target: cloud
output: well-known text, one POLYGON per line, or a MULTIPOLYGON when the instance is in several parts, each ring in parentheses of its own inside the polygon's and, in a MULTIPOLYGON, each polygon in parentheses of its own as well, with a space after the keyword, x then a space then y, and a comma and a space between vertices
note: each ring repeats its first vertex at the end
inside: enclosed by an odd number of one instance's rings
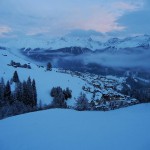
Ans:
POLYGON ((143 5, 142 0, 135 0, 137 1, 131 0, 92 0, 63 0, 48 0, 25 0, 27 1, 21 0, 1 0, 0 5, 0 23, 6 24, 12 28, 17 32, 15 33, 21 32, 27 35, 45 34, 54 35, 65 34, 73 30, 79 29, 86 30, 94 30, 103 33, 117 31, 123 31, 127 28, 125 24, 120 24, 118 20, 127 13, 139 10, 143 5))
POLYGON ((95 30, 87 30, 75 29, 77 30, 73 30, 67 35, 74 37, 85 37, 98 36, 102 36, 102 37, 105 35, 100 32, 96 32, 95 30))
MULTIPOLYGON (((150 64, 149 66, 150 60, 150 51, 146 51, 143 49, 139 49, 138 47, 135 51, 135 47, 134 49, 123 49, 119 51, 108 51, 96 53, 92 53, 80 55, 75 55, 58 52, 53 51, 53 53, 47 53, 47 58, 52 60, 55 66, 56 64, 57 68, 59 65, 59 67, 63 65, 68 66, 68 64, 73 65, 74 63, 74 67, 77 67, 76 65, 80 65, 78 67, 83 67, 83 65, 94 64, 92 63, 97 64, 108 67, 117 68, 130 68, 135 69, 135 68, 139 70, 144 69, 149 70, 150 68, 150 64)), ((46 59, 45 61, 47 61, 46 59)))
POLYGON ((114 3, 116 8, 118 9, 132 11, 130 12, 135 11, 142 9, 143 9, 144 6, 146 2, 145 0, 137 0, 135 1, 131 0, 128 0, 124 1, 119 1, 115 3, 114 3))
MULTIPOLYGON (((150 60, 149 61, 150 53, 150 52, 144 52, 146 53, 133 54, 127 55, 129 54, 112 54, 114 55, 110 54, 104 53, 93 55, 88 56, 84 57, 84 61, 86 64, 91 63, 95 63, 105 66, 114 67, 131 68, 137 67, 142 68, 148 69, 150 68, 149 64, 150 60)), ((83 58, 82 59, 83 61, 83 58)))
POLYGON ((0 25, 0 37, 2 37, 6 35, 6 34, 11 32, 12 30, 10 27, 2 25, 0 25))
MULTIPOLYGON (((119 18, 118 22, 120 22, 120 24, 124 24, 127 27, 125 31, 121 33, 118 34, 128 35, 127 36, 130 34, 134 34, 132 35, 139 34, 150 34, 150 27, 149 29, 150 23, 150 11, 149 6, 150 8, 150 2, 147 1, 145 4, 144 6, 143 4, 143 9, 138 10, 140 11, 125 14, 125 15, 120 18, 119 18)), ((116 34, 117 36, 117 33, 116 34)))
POLYGON ((31 36, 32 36, 36 35, 49 33, 49 29, 48 28, 44 28, 40 27, 42 28, 30 28, 30 30, 25 34, 31 36))

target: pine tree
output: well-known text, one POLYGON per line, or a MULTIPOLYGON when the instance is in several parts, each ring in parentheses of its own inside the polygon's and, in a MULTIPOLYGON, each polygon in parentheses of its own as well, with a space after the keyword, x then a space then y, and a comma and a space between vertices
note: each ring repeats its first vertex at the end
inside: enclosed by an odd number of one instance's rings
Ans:
POLYGON ((12 96, 11 89, 9 81, 8 80, 4 90, 4 98, 6 102, 7 103, 12 104, 13 100, 12 102, 12 96))
POLYGON ((23 102, 23 86, 21 82, 18 82, 16 85, 14 95, 14 99, 18 101, 23 102))
POLYGON ((22 86, 23 93, 22 97, 24 97, 22 99, 24 104, 27 105, 28 105, 28 97, 27 84, 24 80, 23 83, 23 88, 22 86))
POLYGON ((71 98, 72 96, 72 92, 67 86, 66 90, 63 90, 63 94, 64 94, 66 100, 71 98))
POLYGON ((27 84, 28 88, 31 88, 32 86, 30 75, 27 80, 27 84))
POLYGON ((54 98, 52 102, 52 106, 58 108, 67 108, 67 104, 66 103, 64 94, 62 93, 63 92, 59 93, 59 95, 55 97, 54 98))
POLYGON ((66 108, 67 106, 65 95, 63 92, 62 88, 60 87, 54 87, 56 88, 53 87, 50 94, 51 94, 52 97, 54 97, 52 102, 52 106, 58 108, 66 108))
POLYGON ((32 90, 33 94, 32 92, 33 96, 33 106, 37 106, 37 93, 35 80, 33 78, 32 85, 32 90))
POLYGON ((24 80, 23 85, 23 90, 22 88, 23 94, 23 103, 28 106, 33 107, 37 106, 37 97, 36 84, 34 79, 31 83, 31 78, 29 77, 26 83, 24 80))
POLYGON ((0 85, 0 106, 1 108, 4 103, 4 93, 5 85, 4 80, 5 79, 1 78, 0 85))
POLYGON ((13 82, 17 83, 18 81, 19 83, 19 79, 17 71, 15 71, 13 77, 13 82))
POLYGON ((27 89, 27 97, 28 105, 33 106, 33 92, 31 79, 32 78, 28 77, 26 91, 27 89))
POLYGON ((0 85, 0 99, 3 99, 4 97, 4 91, 5 85, 4 80, 5 79, 1 78, 0 85))
POLYGON ((46 69, 47 71, 51 71, 52 69, 52 65, 49 61, 49 63, 47 63, 47 68, 46 69))
POLYGON ((53 87, 50 94, 52 97, 57 97, 60 93, 64 92, 63 91, 61 87, 53 87))
POLYGON ((96 109, 95 105, 96 107, 94 100, 92 100, 89 105, 91 110, 95 110, 96 109))
POLYGON ((76 100, 76 104, 75 109, 79 110, 80 111, 88 110, 89 106, 88 99, 87 100, 86 95, 81 93, 79 98, 76 100))

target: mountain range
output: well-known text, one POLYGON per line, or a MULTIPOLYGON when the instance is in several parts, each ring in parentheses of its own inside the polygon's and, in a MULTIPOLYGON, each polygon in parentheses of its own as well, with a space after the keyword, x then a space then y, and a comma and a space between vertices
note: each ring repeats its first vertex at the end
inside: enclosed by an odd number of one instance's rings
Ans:
MULTIPOLYGON (((25 57, 28 61, 31 59, 40 63, 44 63, 51 62, 55 67, 67 69, 74 69, 79 71, 86 70, 84 66, 90 64, 92 71, 95 66, 91 65, 91 63, 109 67, 136 68, 149 68, 150 44, 150 35, 142 35, 119 39, 121 38, 113 38, 104 41, 103 37, 98 36, 84 37, 80 37, 67 35, 63 37, 49 38, 31 37, 27 37, 8 39, 0 39, 0 49, 7 49, 12 53, 20 57, 25 57)), ((99 66, 96 70, 98 70, 99 66)))
POLYGON ((143 47, 147 48, 150 47, 150 35, 143 35, 131 37, 123 38, 122 39, 116 38, 112 38, 108 40, 103 41, 102 37, 83 37, 69 36, 68 34, 68 36, 53 38, 45 39, 37 37, 25 37, 9 39, 0 39, 0 46, 3 47, 14 49, 18 49, 25 48, 25 49, 29 48, 34 49, 38 48, 43 49, 55 50, 68 47, 76 47, 87 48, 93 51, 98 50, 105 49, 110 47, 118 49, 128 48, 143 47))

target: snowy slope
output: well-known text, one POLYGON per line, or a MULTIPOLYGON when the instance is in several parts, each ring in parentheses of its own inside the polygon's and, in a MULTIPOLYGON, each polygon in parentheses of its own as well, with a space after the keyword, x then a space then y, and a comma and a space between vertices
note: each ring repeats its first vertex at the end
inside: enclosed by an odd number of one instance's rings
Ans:
POLYGON ((150 141, 149 143, 150 136, 150 129, 149 131, 150 121, 149 117, 150 115, 150 104, 143 104, 131 107, 113 111, 105 112, 78 112, 70 110, 60 110, 58 109, 32 113, 27 114, 13 117, 5 119, 0 121, 0 149, 3 150, 150 150, 150 141))
MULTIPOLYGON (((72 105, 75 103, 74 97, 75 98, 77 98, 80 94, 80 92, 83 92, 82 87, 83 86, 87 85, 88 84, 84 81, 76 77, 74 77, 68 74, 59 73, 58 74, 57 69, 53 69, 53 71, 49 72, 45 72, 45 68, 41 68, 37 67, 37 65, 30 63, 32 69, 16 68, 6 65, 11 63, 9 62, 12 60, 16 62, 20 62, 22 64, 28 64, 28 62, 14 55, 13 55, 8 51, 4 50, 0 50, 0 78, 3 77, 4 77, 5 80, 10 80, 12 77, 15 70, 17 70, 19 77, 21 81, 26 80, 30 76, 32 80, 34 78, 36 81, 37 86, 38 100, 41 100, 43 104, 48 104, 51 102, 52 98, 50 97, 49 93, 52 88, 53 87, 60 86, 63 88, 69 87, 73 92, 72 95, 72 100, 69 100, 69 104, 72 105)), ((87 93, 87 95, 90 99, 91 98, 91 94, 89 93, 87 93)))
MULTIPOLYGON (((68 105, 68 106, 72 106, 76 103, 76 99, 79 97, 81 92, 86 94, 87 97, 89 101, 94 100, 97 108, 102 106, 103 108, 103 102, 101 103, 97 103, 97 99, 99 102, 100 100, 103 96, 108 95, 113 99, 117 99, 114 97, 119 96, 119 98, 116 102, 116 106, 121 106, 118 104, 123 102, 124 106, 137 104, 139 100, 131 98, 130 98, 120 93, 122 86, 126 81, 126 78, 122 77, 108 76, 102 76, 88 73, 74 72, 68 70, 58 69, 54 69, 54 67, 52 71, 45 71, 45 66, 44 68, 27 61, 24 60, 24 59, 13 54, 12 51, 5 50, 1 50, 0 53, 0 65, 1 63, 0 72, 0 79, 2 76, 5 80, 5 81, 9 80, 13 77, 13 73, 17 70, 19 77, 21 81, 26 80, 30 76, 32 80, 34 78, 36 82, 37 87, 38 101, 40 101, 41 99, 42 104, 50 104, 52 100, 52 97, 50 96, 50 92, 53 87, 57 87, 59 86, 65 90, 68 86, 72 91, 72 96, 71 100, 67 101, 68 105), (22 68, 16 68, 12 66, 9 65, 11 61, 12 60, 17 63, 18 62, 22 65, 26 64, 30 64, 31 68, 32 69, 22 68)), ((110 104, 109 102, 106 104, 104 104, 107 110, 111 109, 109 108, 110 104)), ((14 88, 14 84, 12 84, 12 91, 14 88)))

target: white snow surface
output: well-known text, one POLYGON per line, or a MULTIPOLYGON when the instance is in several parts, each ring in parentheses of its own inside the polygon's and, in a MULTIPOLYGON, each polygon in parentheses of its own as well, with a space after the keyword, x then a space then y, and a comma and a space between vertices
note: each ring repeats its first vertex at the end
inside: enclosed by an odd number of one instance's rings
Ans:
POLYGON ((38 112, 21 115, 5 119, 0 121, 0 150, 150 150, 150 129, 149 131, 150 123, 150 104, 142 104, 134 106, 117 110, 106 112, 79 112, 72 110, 68 110, 54 109, 38 112))

